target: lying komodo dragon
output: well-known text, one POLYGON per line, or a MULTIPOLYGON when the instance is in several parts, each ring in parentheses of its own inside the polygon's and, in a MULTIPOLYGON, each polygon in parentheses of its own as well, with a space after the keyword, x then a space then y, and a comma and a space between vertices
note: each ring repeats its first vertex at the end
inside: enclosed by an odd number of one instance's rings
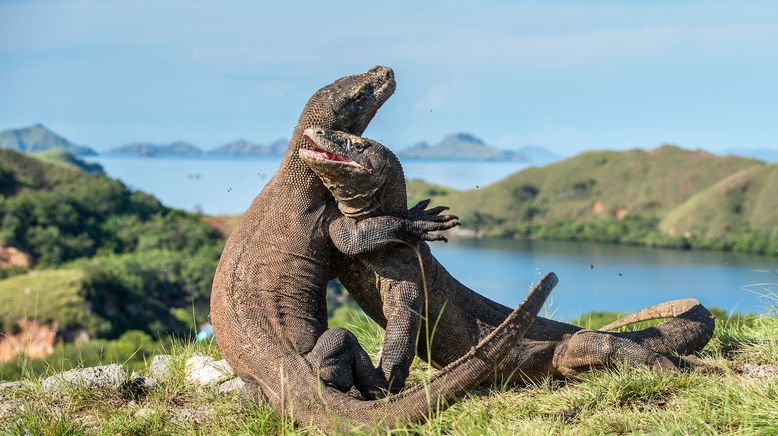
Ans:
MULTIPOLYGON (((328 191, 299 159, 298 150, 304 146, 303 129, 315 125, 361 133, 378 109, 394 90, 395 85, 392 71, 385 67, 375 67, 366 73, 340 79, 317 92, 307 103, 278 172, 257 197, 227 242, 214 278, 211 302, 211 318, 217 342, 224 357, 249 387, 257 388, 277 412, 293 417, 298 423, 315 425, 324 429, 345 428, 343 421, 377 429, 424 418, 439 405, 460 397, 486 379, 505 355, 527 330, 556 282, 552 273, 541 281, 521 306, 511 313, 497 329, 432 378, 427 386, 420 385, 385 400, 362 401, 331 387, 346 389, 353 383, 367 399, 379 396, 385 381, 351 334, 345 329, 327 329, 325 290, 331 276, 330 261, 333 255, 327 232, 329 221, 340 216, 328 191)), ((381 247, 396 239, 419 240, 429 232, 450 225, 445 223, 387 217, 378 217, 355 229, 354 237, 366 246, 381 247)))
MULTIPOLYGON (((387 330, 382 356, 382 368, 387 378, 394 377, 395 389, 401 388, 415 345, 408 342, 408 330, 418 329, 420 315, 427 314, 428 325, 434 326, 431 350, 427 350, 427 334, 420 335, 417 355, 440 368, 460 357, 492 330, 510 312, 507 308, 479 295, 457 281, 432 256, 426 243, 419 243, 419 259, 412 250, 400 247, 377 254, 355 254, 352 244, 342 244, 343 237, 336 238, 338 228, 346 228, 372 216, 390 215, 404 216, 406 204, 405 183, 401 166, 395 155, 380 143, 354 135, 322 129, 307 129, 306 136, 317 147, 312 151, 300 150, 304 160, 317 174, 333 194, 344 217, 331 222, 330 233, 335 246, 349 256, 338 277, 366 313, 387 330), (414 284, 425 279, 429 294, 425 297, 414 284), (423 277, 418 265, 423 264, 423 277)), ((712 336, 714 324, 711 314, 694 299, 664 303, 637 313, 607 327, 613 329, 635 322, 661 317, 675 317, 659 326, 633 332, 615 333, 589 330, 539 317, 525 339, 511 351, 508 359, 501 365, 497 375, 502 380, 522 381, 516 374, 537 378, 547 376, 570 376, 592 367, 612 366, 618 362, 633 366, 643 365, 674 370, 687 362, 669 358, 674 353, 689 354, 702 348, 712 336)), ((426 204, 415 206, 423 209, 426 204)))

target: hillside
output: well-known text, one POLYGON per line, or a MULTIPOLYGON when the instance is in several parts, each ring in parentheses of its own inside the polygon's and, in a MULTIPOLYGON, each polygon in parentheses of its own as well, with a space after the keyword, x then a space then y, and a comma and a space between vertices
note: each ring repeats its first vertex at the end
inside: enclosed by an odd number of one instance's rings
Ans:
POLYGON ((662 231, 671 235, 682 234, 712 238, 716 238, 742 229, 771 229, 774 238, 778 240, 778 163, 769 165, 756 165, 737 172, 705 189, 690 198, 665 216, 659 225, 662 231))
POLYGON ((110 155, 121 156, 152 157, 164 157, 187 156, 199 156, 203 154, 203 151, 197 147, 187 142, 178 141, 170 144, 136 143, 129 144, 112 149, 106 153, 110 155))
POLYGON ((100 320, 90 312, 88 304, 80 290, 83 273, 78 270, 42 270, 23 275, 13 277, 0 281, 0 332, 11 332, 20 318, 31 319, 44 324, 56 323, 61 331, 83 328, 93 334, 98 327, 100 320))
POLYGON ((71 165, 53 163, 14 151, 0 149, 0 216, 4 217, 0 225, 0 245, 16 248, 30 254, 34 263, 46 265, 56 265, 73 259, 92 256, 98 252, 131 252, 137 248, 196 249, 202 244, 213 243, 220 239, 217 232, 205 224, 195 215, 169 209, 161 205, 157 199, 145 193, 128 189, 123 183, 101 174, 90 174, 71 165))
POLYGON ((526 161, 526 157, 515 151, 500 149, 487 145, 480 139, 471 134, 463 133, 447 135, 439 142, 433 145, 422 142, 399 152, 398 156, 402 159, 422 159, 455 160, 500 161, 526 161))
POLYGON ((51 163, 74 167, 88 173, 104 173, 104 169, 99 163, 91 162, 87 162, 76 157, 63 149, 51 149, 43 151, 32 153, 31 156, 38 158, 51 163))
POLYGON ((52 149, 60 149, 77 156, 88 156, 98 154, 89 147, 75 144, 50 130, 42 124, 36 124, 28 127, 15 129, 9 129, 0 131, 0 148, 9 149, 24 152, 40 152, 52 149))
POLYGON ((17 250, 27 256, 35 269, 28 273, 26 268, 6 268, 1 270, 0 293, 0 334, 12 332, 15 324, 31 319, 53 326, 60 338, 74 330, 113 339, 131 328, 154 335, 187 333, 196 320, 206 319, 212 277, 223 245, 223 237, 198 215, 166 208, 150 195, 129 189, 121 182, 100 174, 91 174, 64 160, 48 161, 10 150, 0 150, 0 248, 17 250))
POLYGON ((755 160, 731 156, 719 157, 703 151, 690 151, 666 145, 649 151, 635 150, 621 152, 605 151, 584 153, 572 158, 541 168, 529 168, 487 187, 437 197, 437 203, 449 206, 462 218, 463 226, 487 235, 508 235, 532 237, 597 240, 655 245, 712 246, 711 238, 724 238, 730 241, 717 248, 762 252, 764 250, 745 247, 737 248, 733 231, 755 231, 753 238, 768 236, 776 224, 775 201, 768 192, 778 190, 778 180, 772 167, 755 160))

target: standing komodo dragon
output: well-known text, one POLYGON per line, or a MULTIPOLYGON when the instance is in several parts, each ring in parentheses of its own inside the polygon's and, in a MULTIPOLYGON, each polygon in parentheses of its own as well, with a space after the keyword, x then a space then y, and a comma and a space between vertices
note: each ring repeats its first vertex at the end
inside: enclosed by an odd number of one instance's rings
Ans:
MULTIPOLYGON (((329 243, 328 223, 340 215, 329 192, 299 159, 298 150, 304 146, 303 129, 315 125, 361 133, 379 108, 393 92, 395 84, 391 68, 375 67, 366 73, 342 78, 317 92, 308 102, 301 116, 279 170, 254 201, 227 241, 215 275, 211 300, 211 319, 219 348, 227 361, 248 385, 259 390, 277 412, 290 416, 303 425, 312 424, 325 429, 346 428, 343 421, 376 429, 424 418, 439 405, 460 397, 487 378, 507 352, 528 329, 557 280, 553 273, 544 278, 521 305, 492 333, 431 379, 428 385, 415 387, 385 400, 362 401, 340 391, 355 385, 367 399, 378 397, 385 382, 351 333, 343 329, 327 329, 325 292, 327 283, 333 276, 330 262, 336 254, 329 243)), ((427 237, 427 232, 451 226, 447 223, 404 219, 387 216, 368 221, 354 236, 364 244, 379 249, 397 239, 416 240, 427 237)))
MULTIPOLYGON (((376 253, 358 254, 353 243, 338 230, 357 226, 361 220, 383 215, 405 216, 406 199, 405 182, 400 162, 390 150, 377 142, 354 135, 322 129, 308 129, 305 136, 317 147, 313 150, 301 150, 300 154, 333 194, 343 215, 330 224, 330 236, 338 249, 350 256, 342 267, 339 278, 366 313, 386 329, 381 368, 388 379, 394 377, 393 388, 400 389, 414 352, 414 344, 410 342, 408 332, 417 330, 420 322, 419 314, 428 314, 429 324, 435 326, 431 352, 431 362, 441 368, 459 357, 491 331, 510 312, 507 308, 479 295, 457 281, 432 256, 426 243, 419 243, 420 259, 412 249, 402 246, 376 253), (416 283, 425 278, 429 294, 425 297, 416 283), (420 260, 424 268, 422 277, 419 265, 420 260)), ((635 322, 661 317, 675 317, 659 326, 633 332, 617 333, 589 330, 539 317, 525 339, 511 351, 509 358, 500 367, 498 378, 520 380, 516 373, 534 378, 547 376, 570 376, 592 367, 611 366, 619 362, 631 365, 645 365, 673 369, 685 363, 668 357, 672 353, 688 354, 701 349, 712 336, 714 325, 711 314, 694 299, 662 303, 605 327, 612 329, 635 322)), ((422 334, 418 343, 418 356, 428 360, 426 334, 422 334)), ((424 209, 427 204, 419 204, 414 209, 424 209)), ((443 208, 435 208, 431 212, 440 213, 443 208)))

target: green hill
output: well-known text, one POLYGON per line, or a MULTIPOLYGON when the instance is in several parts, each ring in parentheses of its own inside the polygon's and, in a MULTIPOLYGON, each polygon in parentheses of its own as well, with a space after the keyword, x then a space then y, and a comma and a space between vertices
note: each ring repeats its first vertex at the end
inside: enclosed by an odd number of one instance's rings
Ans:
POLYGON ((78 258, 92 256, 98 253, 120 253, 151 249, 166 249, 194 251, 203 245, 211 245, 220 240, 219 234, 195 215, 166 208, 155 198, 142 192, 129 190, 123 183, 101 174, 90 174, 71 165, 49 162, 14 151, 0 149, 0 244, 17 248, 31 255, 33 262, 42 265, 55 265, 78 258))
POLYGON ((102 167, 99 163, 87 162, 76 157, 63 149, 49 149, 47 150, 33 153, 32 156, 52 163, 75 167, 88 173, 105 173, 102 167))
POLYGON ((207 313, 210 287, 223 242, 222 236, 198 215, 167 208, 153 197, 142 192, 129 190, 123 183, 101 174, 88 173, 78 167, 60 160, 50 161, 9 150, 0 151, 0 246, 16 248, 28 254, 36 267, 63 266, 67 271, 36 270, 0 281, 0 333, 8 331, 19 319, 33 318, 43 322, 56 322, 61 329, 81 328, 103 337, 117 337, 128 329, 142 330, 155 336, 186 333, 196 320, 202 321, 207 313))
POLYGON ((746 229, 758 230, 767 228, 773 233, 772 238, 778 238, 778 163, 769 165, 758 165, 739 171, 703 190, 686 201, 663 218, 660 224, 661 231, 671 235, 682 234, 700 237, 715 238, 746 229))
POLYGON ((408 204, 411 206, 415 205, 418 201, 431 198, 439 197, 457 192, 455 189, 429 183, 420 179, 411 179, 406 181, 406 185, 408 204))
POLYGON ((36 124, 28 127, 16 129, 9 129, 0 131, 0 148, 4 148, 24 152, 38 152, 53 149, 61 149, 74 155, 79 156, 96 155, 97 153, 88 147, 75 144, 63 137, 57 134, 41 124, 36 124))
POLYGON ((667 145, 652 150, 608 151, 588 152, 542 168, 529 168, 485 188, 448 194, 436 198, 436 203, 447 205, 462 218, 463 227, 485 235, 514 236, 582 240, 593 240, 653 245, 694 246, 762 252, 768 249, 736 247, 736 241, 745 233, 767 237, 777 224, 775 201, 769 193, 778 191, 778 180, 772 167, 755 160, 733 156, 719 157, 703 151, 690 151, 667 145), (712 238, 725 238, 725 242, 714 244, 712 238), (726 188, 729 195, 720 194, 726 188))

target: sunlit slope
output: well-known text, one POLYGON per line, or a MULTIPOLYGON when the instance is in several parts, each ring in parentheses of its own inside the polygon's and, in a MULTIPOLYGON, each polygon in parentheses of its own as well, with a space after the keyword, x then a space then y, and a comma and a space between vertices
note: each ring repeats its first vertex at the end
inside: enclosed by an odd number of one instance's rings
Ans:
POLYGON ((19 319, 26 319, 48 324, 54 322, 63 330, 73 326, 92 328, 96 327, 100 321, 89 309, 89 305, 80 291, 83 274, 78 270, 41 270, 22 275, 0 280, 0 333, 10 333, 19 319))
POLYGON ((774 237, 778 238, 778 164, 753 166, 735 173, 693 196, 677 208, 666 215, 660 224, 660 229, 667 234, 674 235, 678 234, 713 238, 722 237, 734 231, 749 229, 773 232, 774 237))
POLYGON ((620 220, 630 216, 651 217, 662 217, 694 196, 717 182, 746 168, 766 166, 759 161, 737 157, 718 157, 703 151, 690 151, 667 145, 650 151, 634 150, 621 152, 607 151, 588 152, 542 168, 529 168, 485 188, 448 194, 437 198, 436 203, 448 205, 461 217, 465 227, 473 226, 509 228, 519 224, 550 224, 573 221, 620 220))

